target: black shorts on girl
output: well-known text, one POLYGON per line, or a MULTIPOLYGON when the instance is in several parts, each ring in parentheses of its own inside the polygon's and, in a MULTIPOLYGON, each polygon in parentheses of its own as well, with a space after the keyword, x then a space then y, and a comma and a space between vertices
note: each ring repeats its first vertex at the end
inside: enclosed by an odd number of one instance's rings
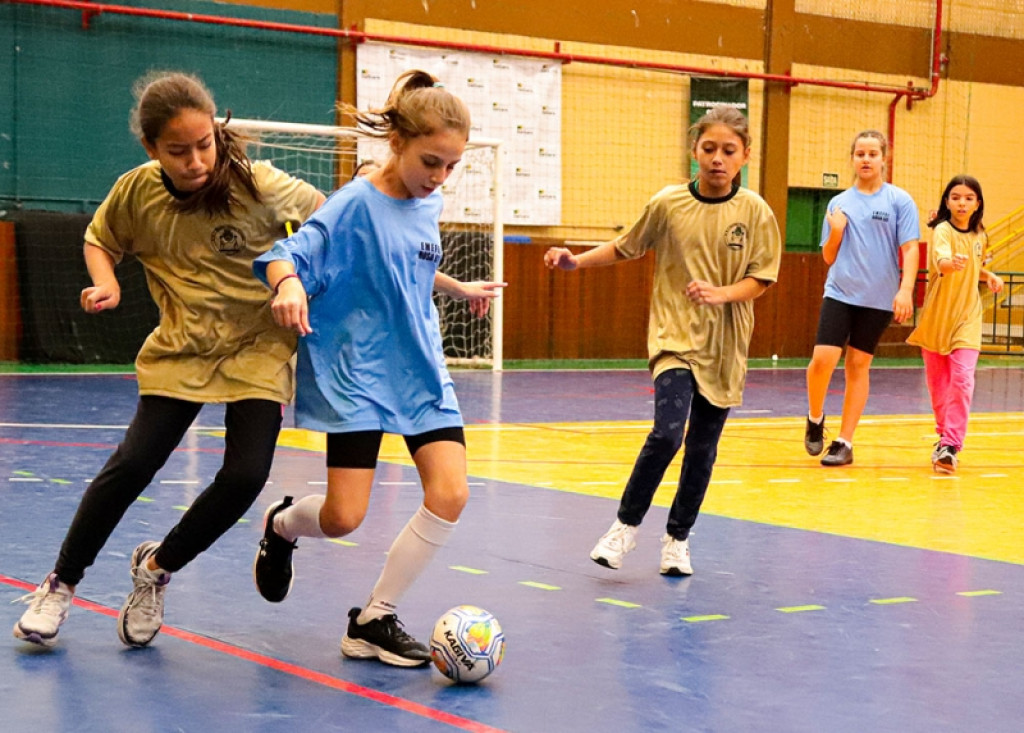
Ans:
MULTIPOLYGON (((358 468, 375 469, 383 436, 383 431, 372 430, 327 434, 327 468, 358 468)), ((445 441, 457 442, 465 447, 464 431, 462 427, 442 428, 411 436, 403 436, 407 446, 410 456, 414 456, 418 449, 430 443, 445 441)))
POLYGON ((842 347, 848 345, 861 351, 873 355, 883 333, 892 321, 893 312, 889 311, 847 304, 831 298, 825 297, 820 312, 815 344, 842 347))

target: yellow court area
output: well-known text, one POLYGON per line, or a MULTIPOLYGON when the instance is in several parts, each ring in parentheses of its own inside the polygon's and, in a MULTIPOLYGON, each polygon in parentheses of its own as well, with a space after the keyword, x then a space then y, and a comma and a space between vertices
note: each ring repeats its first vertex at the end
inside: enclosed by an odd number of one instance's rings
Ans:
MULTIPOLYGON (((729 419, 723 435, 713 478, 702 511, 720 516, 1008 562, 1024 564, 1024 486, 1020 447, 1024 439, 1024 415, 1017 413, 983 413, 972 416, 958 472, 951 477, 933 473, 929 458, 935 438, 931 416, 865 416, 856 433, 854 465, 827 469, 802 449, 802 419, 729 419)), ((582 422, 466 426, 470 476, 617 500, 650 426, 650 422, 582 422)), ((282 431, 281 446, 323 451, 324 436, 300 430, 282 431)), ((380 460, 411 466, 402 438, 385 436, 380 460)), ((681 463, 681 452, 667 472, 654 504, 667 507, 673 497, 681 463)))

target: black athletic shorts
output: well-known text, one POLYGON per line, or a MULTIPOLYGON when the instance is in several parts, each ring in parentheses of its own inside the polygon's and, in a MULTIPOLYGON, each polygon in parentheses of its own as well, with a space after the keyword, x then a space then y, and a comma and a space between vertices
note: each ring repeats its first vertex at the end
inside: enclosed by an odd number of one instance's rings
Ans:
MULTIPOLYGON (((375 468, 383 435, 382 431, 370 430, 327 434, 327 448, 326 465, 330 468, 375 468)), ((410 454, 413 457, 418 449, 433 442, 450 441, 465 445, 464 431, 462 427, 451 427, 438 429, 411 436, 403 436, 410 454)))
POLYGON ((827 345, 841 348, 847 345, 869 354, 873 354, 883 333, 892 321, 893 312, 848 304, 826 297, 821 307, 815 345, 827 345))

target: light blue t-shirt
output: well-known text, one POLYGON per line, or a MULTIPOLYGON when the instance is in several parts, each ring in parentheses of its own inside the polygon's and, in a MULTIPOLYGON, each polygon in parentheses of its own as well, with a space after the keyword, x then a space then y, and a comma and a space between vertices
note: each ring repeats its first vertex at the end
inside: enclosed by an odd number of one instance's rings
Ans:
MULTIPOLYGON (((833 197, 827 206, 830 212, 837 204, 846 215, 848 222, 836 259, 829 269, 825 285, 825 296, 847 304, 890 311, 900 283, 900 272, 898 255, 901 244, 920 239, 920 224, 916 206, 908 192, 884 182, 882 188, 869 196, 852 187, 833 197)), ((823 223, 821 247, 828 238, 831 228, 826 218, 823 223)))
POLYGON ((256 275, 266 283, 266 264, 277 259, 291 261, 309 296, 310 324, 314 332, 298 340, 296 426, 328 433, 375 430, 410 436, 432 430, 463 425, 451 377, 445 366, 437 312, 432 299, 434 276, 443 256, 438 221, 443 202, 439 192, 422 199, 396 199, 382 193, 362 177, 336 191, 293 236, 279 242, 253 263, 256 275))

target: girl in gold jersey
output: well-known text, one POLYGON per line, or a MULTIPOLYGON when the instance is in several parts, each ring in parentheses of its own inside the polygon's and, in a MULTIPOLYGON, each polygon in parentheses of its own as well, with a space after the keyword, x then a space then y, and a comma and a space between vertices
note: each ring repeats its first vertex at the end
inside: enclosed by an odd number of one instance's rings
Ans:
POLYGON ((938 211, 928 225, 935 230, 928 252, 928 281, 924 303, 916 328, 907 339, 908 343, 920 346, 939 439, 931 459, 935 472, 950 474, 956 471, 965 436, 974 387, 976 367, 980 352, 983 311, 978 283, 983 280, 994 294, 1003 289, 1003 279, 983 267, 986 236, 983 225, 984 199, 980 183, 969 175, 957 175, 948 183, 943 193, 938 211))
POLYGON ((134 588, 121 609, 117 626, 120 639, 128 646, 147 646, 162 625, 164 592, 172 574, 193 560, 239 520, 257 498, 269 474, 283 411, 294 390, 292 358, 297 336, 275 324, 265 288, 252 273, 252 261, 285 235, 286 223, 302 223, 325 199, 317 189, 265 163, 250 163, 241 144, 228 127, 216 121, 213 98, 199 79, 182 73, 160 73, 140 79, 135 91, 138 103, 132 114, 132 129, 151 160, 121 176, 94 215, 86 233, 84 255, 92 285, 81 292, 81 307, 91 314, 118 307, 122 295, 114 267, 126 255, 133 255, 143 265, 151 295, 160 307, 160 322, 137 353, 136 368, 140 395, 137 411, 121 443, 85 492, 51 573, 25 601, 30 605, 14 628, 14 637, 47 647, 54 645, 77 586, 123 516, 172 453, 205 403, 226 403, 224 462, 213 481, 198 497, 162 541, 146 541, 133 550, 130 567, 134 588))
POLYGON ((730 407, 740 404, 746 375, 747 351, 753 327, 753 301, 776 280, 781 256, 780 234, 773 212, 759 195, 739 186, 740 172, 751 151, 746 117, 731 107, 719 106, 706 113, 690 130, 692 153, 699 165, 698 176, 688 184, 667 187, 653 197, 638 221, 623 236, 578 255, 558 246, 545 252, 546 266, 565 270, 610 265, 654 251, 656 260, 648 333, 649 363, 655 387, 655 421, 635 464, 620 503, 617 518, 590 554, 595 563, 617 570, 625 554, 635 548, 637 532, 667 468, 681 446, 685 445, 682 471, 662 542, 660 572, 665 575, 692 575, 688 537, 698 515, 716 459, 718 444, 730 407))

